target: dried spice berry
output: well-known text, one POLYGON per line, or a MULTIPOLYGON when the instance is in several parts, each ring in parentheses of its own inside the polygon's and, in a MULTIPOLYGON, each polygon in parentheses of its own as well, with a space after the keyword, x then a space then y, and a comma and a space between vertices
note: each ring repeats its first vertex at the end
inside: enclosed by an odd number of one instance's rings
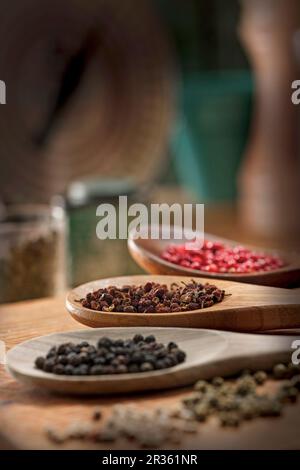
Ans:
POLYGON ((288 383, 282 386, 278 392, 277 397, 280 401, 281 402, 293 402, 293 403, 297 401, 299 392, 297 388, 293 386, 291 382, 288 383))
POLYGON ((283 379, 287 377, 287 366, 283 364, 278 364, 274 366, 273 370, 273 374, 275 379, 283 379))
POLYGON ((263 384, 268 378, 267 373, 263 371, 258 371, 252 374, 249 370, 241 372, 235 379, 229 380, 225 380, 220 377, 213 378, 211 382, 200 380, 194 386, 195 392, 183 400, 182 404, 189 413, 191 413, 195 420, 204 422, 211 415, 216 416, 222 426, 230 426, 235 427, 244 421, 259 417, 275 417, 281 415, 283 404, 296 402, 300 391, 300 378, 299 369, 290 365, 278 364, 273 367, 273 373, 271 377, 276 378, 285 378, 287 371, 293 375, 289 380, 284 382, 276 393, 272 395, 263 395, 257 392, 258 386, 263 384))
POLYGON ((219 242, 205 241, 201 249, 192 249, 187 245, 170 245, 162 252, 161 257, 168 262, 179 265, 186 268, 215 273, 234 273, 239 274, 264 271, 262 272, 278 269, 285 265, 284 261, 277 256, 256 252, 241 246, 231 247, 219 242))
MULTIPOLYGON (((174 405, 145 410, 131 404, 113 406, 110 416, 103 422, 101 410, 97 407, 92 411, 90 422, 73 421, 66 429, 46 429, 48 438, 56 444, 61 444, 70 439, 84 439, 93 443, 113 442, 119 439, 127 439, 134 440, 139 446, 156 448, 166 443, 179 443, 183 433, 197 433, 201 423, 205 422, 212 415, 217 418, 221 426, 228 427, 238 427, 242 422, 261 417, 275 417, 280 415, 284 404, 295 402, 299 393, 300 385, 299 368, 291 368, 288 364, 287 368, 293 371, 293 377, 283 383, 275 395, 262 395, 256 392, 259 384, 266 379, 267 375, 264 371, 259 371, 251 375, 250 371, 241 372, 235 379, 227 380, 218 377, 209 382, 200 379, 195 385, 195 392, 174 405), (248 392, 244 397, 240 393, 241 384, 248 392)), ((142 342, 146 345, 145 338, 138 334, 131 340, 113 342, 107 338, 99 339, 100 351, 104 351, 103 344, 108 344, 111 348, 116 343, 125 347, 142 342)), ((170 342, 168 349, 174 350, 179 347, 175 344, 170 342)), ((158 343, 159 348, 163 346, 158 343)))
MULTIPOLYGON (((179 285, 174 282, 169 289, 166 285, 153 282, 148 282, 144 285, 140 285, 124 286, 120 288, 113 286, 105 287, 93 292, 88 293, 85 298, 79 300, 83 307, 102 312, 146 313, 166 313, 188 311, 210 307, 216 303, 221 302, 225 295, 224 291, 211 284, 202 284, 192 280, 187 283, 183 282, 179 285)), ((151 342, 151 337, 147 341, 151 342)))
POLYGON ((296 375, 291 379, 291 383, 293 387, 297 388, 298 391, 300 391, 300 375, 296 375))
POLYGON ((50 349, 45 358, 39 356, 35 361, 35 365, 38 369, 48 372, 61 375, 98 375, 131 373, 146 372, 168 368, 179 364, 185 361, 186 355, 175 343, 170 343, 166 346, 157 342, 155 336, 151 335, 144 337, 141 335, 136 335, 131 339, 124 340, 120 339, 114 340, 109 338, 103 337, 99 339, 96 347, 86 342, 83 342, 76 345, 72 343, 65 343, 50 349), (68 354, 61 354, 64 352, 68 352, 68 354))
POLYGON ((93 420, 95 421, 99 421, 101 419, 102 415, 102 413, 100 409, 96 409, 93 414, 92 417, 93 420))
POLYGON ((262 385, 267 379, 267 375, 266 372, 262 371, 257 371, 254 375, 253 377, 256 382, 258 385, 262 385))

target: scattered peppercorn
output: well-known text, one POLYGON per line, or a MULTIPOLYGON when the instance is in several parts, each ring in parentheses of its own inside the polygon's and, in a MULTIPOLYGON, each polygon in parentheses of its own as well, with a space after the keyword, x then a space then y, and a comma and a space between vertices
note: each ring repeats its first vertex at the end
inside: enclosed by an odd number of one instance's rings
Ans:
POLYGON ((99 421, 101 419, 102 415, 102 414, 101 410, 97 409, 96 409, 93 414, 93 420, 95 421, 99 421))
MULTIPOLYGON (((269 377, 265 371, 259 371, 252 374, 249 370, 242 372, 234 379, 224 379, 216 376, 212 381, 200 380, 194 386, 195 391, 180 402, 167 406, 162 406, 145 410, 131 404, 113 406, 111 413, 103 423, 101 410, 97 407, 92 411, 90 422, 74 421, 64 429, 47 428, 46 432, 49 439, 56 444, 62 444, 71 439, 85 440, 94 443, 114 442, 120 439, 134 440, 139 446, 157 448, 164 444, 169 443, 175 444, 179 443, 184 433, 197 433, 199 429, 199 423, 203 423, 213 415, 218 418, 220 425, 226 427, 237 427, 245 421, 260 417, 276 417, 281 415, 283 406, 287 403, 295 403, 300 391, 300 380, 299 367, 292 368, 290 364, 285 368, 293 372, 291 378, 283 383, 275 394, 271 395, 262 394, 256 391, 262 381, 269 377), (241 395, 241 390, 247 391, 246 395, 241 395)), ((120 346, 128 344, 128 341, 140 342, 145 340, 141 335, 136 335, 133 340, 117 341, 120 346)), ((101 347, 112 346, 113 341, 108 338, 101 338, 98 343, 101 347)), ((178 347, 175 343, 169 343, 170 349, 178 347)), ((275 378, 271 374, 269 378, 275 378)))
POLYGON ((144 285, 135 285, 119 287, 111 286, 88 293, 85 298, 79 300, 83 307, 103 312, 145 313, 164 313, 188 311, 210 307, 216 303, 221 302, 225 295, 224 290, 219 289, 215 286, 207 283, 202 284, 192 280, 188 283, 182 282, 180 286, 174 282, 169 289, 166 285, 153 282, 148 282, 144 285))
POLYGON ((287 374, 287 366, 283 364, 278 364, 274 366, 273 370, 273 374, 275 379, 282 379, 286 378, 287 374))
POLYGON ((185 361, 186 355, 175 343, 170 343, 166 346, 157 342, 155 336, 151 335, 144 337, 141 335, 136 335, 131 339, 124 340, 120 339, 115 340, 104 337, 100 338, 96 347, 86 342, 77 344, 71 343, 65 343, 50 349, 45 358, 40 356, 35 361, 35 366, 39 369, 51 373, 62 375, 98 375, 130 373, 147 372, 154 370, 165 369, 179 364, 185 361))
POLYGON ((81 422, 75 421, 63 430, 59 429, 47 428, 46 432, 49 439, 56 444, 61 444, 69 440, 74 439, 80 440, 84 439, 94 443, 113 442, 121 438, 132 440, 134 439, 140 446, 147 447, 159 447, 165 442, 169 442, 175 444, 180 442, 180 438, 183 433, 197 433, 197 424, 190 421, 191 415, 181 406, 165 408, 166 407, 159 407, 147 410, 142 410, 138 407, 131 404, 125 405, 116 405, 112 408, 112 412, 103 424, 97 420, 92 419, 91 422, 81 422))
POLYGON ((291 382, 292 386, 295 387, 300 393, 300 375, 296 375, 292 377, 291 382))
POLYGON ((267 379, 267 375, 265 371, 258 371, 253 375, 254 379, 258 385, 262 385, 266 380, 267 379))
POLYGON ((224 381, 225 380, 221 377, 216 377, 212 380, 212 384, 215 386, 219 386, 223 385, 224 381))
POLYGON ((288 371, 290 380, 284 381, 275 394, 271 395, 263 395, 257 392, 258 386, 264 384, 269 375, 264 371, 258 371, 252 374, 250 370, 244 370, 233 380, 225 380, 221 377, 215 377, 210 382, 203 380, 199 380, 194 386, 195 392, 182 401, 183 406, 193 414, 195 420, 203 422, 211 415, 217 416, 221 425, 236 427, 244 421, 259 417, 273 417, 281 415, 282 409, 284 403, 293 403, 297 401, 300 391, 300 376, 298 367, 292 367, 292 364, 278 364, 273 367, 273 372, 270 377, 274 379, 285 379, 288 371))
POLYGON ((186 245, 170 245, 162 252, 161 257, 168 262, 179 265, 183 267, 198 270, 215 273, 234 273, 239 274, 264 271, 269 271, 281 268, 286 264, 277 256, 256 252, 241 246, 230 247, 220 242, 214 242, 206 240, 203 245, 199 250, 191 249, 186 245))

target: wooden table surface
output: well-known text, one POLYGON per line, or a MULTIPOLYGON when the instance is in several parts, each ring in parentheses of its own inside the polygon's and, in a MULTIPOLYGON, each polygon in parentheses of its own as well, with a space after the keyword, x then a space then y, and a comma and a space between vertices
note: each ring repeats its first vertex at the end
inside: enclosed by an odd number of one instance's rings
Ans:
MULTIPOLYGON (((134 403, 144 408, 154 407, 158 405, 174 403, 189 393, 191 389, 183 389, 148 394, 114 397, 62 397, 27 387, 18 383, 7 373, 3 364, 0 368, 0 432, 3 448, 35 449, 58 448, 106 448, 78 441, 72 441, 62 445, 54 445, 46 436, 45 429, 50 425, 58 428, 66 426, 73 422, 90 418, 96 406, 100 406, 104 413, 104 419, 108 415, 112 406, 118 403, 134 403)), ((300 403, 296 405, 287 405, 281 418, 260 419, 244 424, 237 429, 222 429, 212 417, 206 424, 199 424, 199 432, 195 435, 186 435, 177 448, 211 449, 268 448, 276 449, 287 448, 300 448, 299 428, 300 424, 300 403)), ((38 336, 54 332, 82 329, 66 312, 64 305, 64 298, 56 298, 25 302, 2 306, 0 314, 0 339, 4 340, 8 349, 22 341, 38 336)), ((120 441, 113 444, 108 443, 108 448, 135 448, 134 442, 120 441)), ((269 389, 274 384, 268 384, 269 389)))

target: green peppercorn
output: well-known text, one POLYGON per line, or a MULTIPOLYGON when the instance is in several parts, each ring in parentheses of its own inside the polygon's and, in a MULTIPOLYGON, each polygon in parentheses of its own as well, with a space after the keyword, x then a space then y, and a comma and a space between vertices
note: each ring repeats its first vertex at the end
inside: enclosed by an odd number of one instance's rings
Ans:
POLYGON ((300 374, 298 375, 296 375, 292 377, 291 381, 291 385, 297 389, 299 392, 300 390, 300 374))
POLYGON ((240 418, 238 414, 237 413, 229 412, 225 412, 220 414, 220 422, 222 426, 235 427, 239 426, 240 422, 240 418))
POLYGON ((291 382, 288 382, 281 387, 278 392, 277 397, 281 402, 296 402, 298 397, 299 392, 297 388, 293 386, 291 382))
POLYGON ((273 367, 273 374, 274 378, 279 380, 282 379, 286 378, 287 374, 287 369, 286 365, 282 364, 278 364, 273 367))
POLYGON ((225 380, 221 377, 214 377, 212 380, 212 384, 215 386, 219 387, 223 385, 224 381, 225 380))
POLYGON ((289 363, 287 367, 288 367, 288 373, 290 377, 294 377, 292 376, 296 375, 300 374, 300 364, 298 365, 291 363, 289 363))
POLYGON ((198 380, 194 386, 194 389, 201 392, 205 392, 207 390, 208 384, 205 380, 199 380, 199 382, 198 380))
POLYGON ((202 403, 200 403, 195 406, 194 411, 196 418, 198 421, 203 422, 207 419, 209 412, 209 410, 206 404, 202 403))
POLYGON ((267 375, 266 372, 262 371, 257 371, 254 375, 253 377, 257 384, 260 385, 264 384, 267 379, 267 375))

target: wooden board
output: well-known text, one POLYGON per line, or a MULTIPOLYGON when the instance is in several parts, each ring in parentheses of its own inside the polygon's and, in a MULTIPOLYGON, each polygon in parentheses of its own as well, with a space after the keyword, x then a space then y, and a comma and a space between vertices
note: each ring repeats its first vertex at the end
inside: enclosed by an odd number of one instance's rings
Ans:
MULTIPOLYGON (((281 250, 271 250, 266 248, 245 244, 243 246, 257 252, 261 252, 273 255, 278 256, 285 261, 286 265, 279 269, 264 272, 246 273, 215 273, 187 268, 169 262, 161 258, 161 254, 170 244, 181 245, 185 243, 185 240, 166 240, 160 239, 156 240, 135 238, 135 232, 134 230, 129 234, 128 245, 128 249, 136 263, 146 271, 152 274, 177 275, 207 278, 211 281, 214 280, 227 280, 275 287, 290 288, 300 286, 300 257, 299 253, 294 253, 281 250)), ((232 240, 205 233, 205 239, 215 242, 220 242, 230 247, 238 246, 242 242, 232 240)), ((157 233, 161 233, 161 225, 157 233)), ((176 228, 173 226, 173 230, 172 234, 176 228)))
MULTIPOLYGON (((170 406, 190 394, 191 388, 140 394, 109 397, 64 397, 47 393, 19 383, 6 372, 4 366, 0 364, 0 448, 4 448, 35 449, 135 449, 135 443, 124 440, 104 445, 90 443, 83 441, 71 441, 62 445, 54 444, 47 439, 44 431, 47 426, 63 428, 74 421, 89 420, 95 407, 101 407, 105 419, 110 413, 113 405, 133 403, 141 409, 149 409, 159 406, 170 406)), ((167 445, 167 448, 198 449, 300 449, 299 429, 300 423, 300 404, 287 406, 281 418, 258 419, 245 424, 237 429, 222 429, 213 418, 203 425, 199 423, 199 432, 195 435, 186 435, 178 446, 167 445)), ((63 331, 73 331, 77 324, 64 312, 64 298, 24 302, 0 307, 0 337, 6 344, 8 350, 19 343, 37 336, 63 331)), ((272 390, 274 384, 269 381, 266 385, 266 391, 272 390)))
MULTIPOLYGON (((121 286, 131 284, 145 284, 148 280, 169 285, 173 282, 188 281, 190 277, 138 275, 104 279, 86 283, 72 290, 67 296, 66 305, 69 312, 79 322, 92 327, 131 326, 151 326, 203 328, 227 330, 245 332, 300 327, 300 296, 299 291, 290 291, 282 289, 219 280, 214 283, 228 294, 222 302, 205 309, 188 312, 178 312, 158 314, 112 313, 94 311, 83 307, 77 300, 84 297, 87 293, 109 285, 121 286)), ((198 282, 206 283, 207 279, 196 278, 198 282)))
POLYGON ((254 370, 261 368, 268 369, 276 362, 289 362, 292 342, 298 337, 267 337, 210 330, 175 328, 144 328, 111 328, 75 331, 66 333, 57 333, 36 338, 22 343, 7 353, 7 369, 17 379, 29 385, 66 394, 115 394, 142 391, 158 390, 175 388, 195 383, 198 378, 211 379, 215 376, 226 376, 231 375, 245 368, 250 368, 254 370), (159 342, 167 345, 170 341, 177 343, 182 350, 186 352, 186 361, 179 365, 166 369, 149 372, 100 376, 62 376, 43 372, 33 365, 37 356, 45 356, 51 347, 68 342, 78 343, 84 340, 96 346, 98 339, 103 336, 115 339, 120 338, 124 340, 131 338, 136 334, 148 335, 153 334, 159 342))

